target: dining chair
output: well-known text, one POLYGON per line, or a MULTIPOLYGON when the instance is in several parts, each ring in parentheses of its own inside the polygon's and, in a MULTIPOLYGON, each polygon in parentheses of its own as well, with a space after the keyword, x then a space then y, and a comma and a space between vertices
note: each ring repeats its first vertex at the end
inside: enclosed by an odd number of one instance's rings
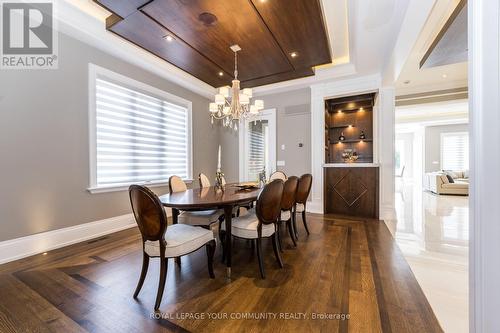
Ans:
POLYGON ((281 179, 282 181, 286 181, 287 177, 285 173, 281 171, 276 171, 272 173, 269 179, 269 183, 270 182, 276 179, 281 179))
POLYGON ((232 220, 232 228, 231 232, 234 237, 250 240, 256 243, 259 268, 262 279, 265 279, 265 272, 263 260, 262 246, 261 243, 262 238, 270 238, 271 240, 275 256, 280 268, 283 268, 283 263, 278 248, 279 246, 276 231, 281 209, 280 206, 283 190, 283 180, 275 180, 265 186, 259 195, 254 209, 247 214, 241 217, 237 217, 232 220))
POLYGON ((296 241, 296 233, 294 228, 295 224, 294 222, 295 216, 293 212, 295 204, 297 188, 298 188, 299 178, 295 176, 291 176, 285 181, 284 186, 283 193, 281 201, 281 211, 278 225, 278 229, 277 233, 278 241, 281 251, 282 249, 282 245, 280 233, 282 223, 285 223, 294 246, 297 246, 296 241))
MULTIPOLYGON (((210 228, 211 224, 219 221, 220 216, 224 214, 222 210, 209 209, 211 210, 181 211, 177 218, 178 223, 179 223, 197 226, 201 226, 206 228, 210 228)), ((187 187, 183 180, 179 177, 174 175, 169 178, 169 185, 170 193, 174 193, 187 191, 187 187)))
MULTIPOLYGON (((302 220, 306 231, 309 236, 310 233, 307 225, 306 216, 306 206, 308 197, 311 189, 312 183, 312 174, 303 174, 299 179, 298 186, 296 194, 296 202, 294 210, 295 214, 298 213, 302 213, 302 220)), ((298 236, 297 229, 295 225, 296 236, 298 236)))
POLYGON ((200 173, 198 178, 199 180, 200 189, 201 188, 210 187, 211 185, 209 178, 203 173, 200 173))
POLYGON ((180 257, 195 251, 206 245, 207 252, 209 276, 215 278, 213 270, 213 260, 216 244, 212 231, 203 228, 182 224, 176 224, 167 227, 167 217, 159 198, 150 190, 146 187, 138 185, 131 185, 129 188, 129 196, 134 216, 142 236, 143 250, 143 262, 140 277, 136 288, 133 297, 137 297, 143 285, 149 266, 149 262, 151 258, 160 258, 160 276, 157 294, 154 309, 158 310, 161 302, 166 280, 168 263, 168 259, 180 257))

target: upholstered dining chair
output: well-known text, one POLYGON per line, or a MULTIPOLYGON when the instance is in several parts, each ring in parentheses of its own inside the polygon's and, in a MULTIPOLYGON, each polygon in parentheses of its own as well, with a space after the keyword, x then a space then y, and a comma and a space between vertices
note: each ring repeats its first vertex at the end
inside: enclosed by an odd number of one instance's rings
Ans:
POLYGON ((199 181, 200 188, 204 188, 212 186, 211 185, 209 178, 203 173, 200 173, 198 178, 199 180, 199 181))
MULTIPOLYGON (((299 179, 298 186, 296 194, 296 202, 294 212, 297 213, 301 213, 304 226, 306 231, 308 235, 310 234, 307 223, 306 218, 306 206, 308 197, 311 189, 312 183, 312 174, 303 174, 299 179)), ((297 231, 296 227, 295 229, 296 233, 297 231)), ((295 235, 298 236, 298 234, 295 235)))
POLYGON ((167 217, 159 198, 150 190, 146 187, 132 184, 129 188, 129 195, 134 216, 142 236, 143 248, 143 260, 141 274, 135 291, 133 297, 136 299, 142 287, 148 270, 150 258, 160 258, 160 277, 154 309, 158 310, 162 298, 167 274, 168 258, 176 258, 188 254, 206 246, 208 261, 208 268, 210 277, 214 279, 213 264, 213 258, 216 244, 212 231, 203 228, 182 224, 176 224, 167 227, 167 217))
MULTIPOLYGON (((223 212, 222 210, 216 210, 212 209, 210 210, 181 211, 177 218, 179 223, 197 226, 201 226, 206 228, 210 228, 210 225, 218 221, 223 212)), ((169 185, 170 193, 183 192, 187 190, 187 187, 183 180, 179 177, 174 175, 169 178, 169 185)))
POLYGON ((272 173, 269 179, 269 183, 270 182, 276 179, 281 179, 282 181, 286 181, 287 177, 285 173, 281 171, 276 171, 272 173))
POLYGON ((291 176, 285 181, 284 186, 283 193, 281 201, 281 212, 279 221, 278 226, 278 230, 277 234, 280 250, 282 249, 282 244, 281 240, 280 231, 282 223, 285 223, 294 246, 297 246, 296 241, 296 233, 294 227, 295 214, 293 212, 295 204, 297 188, 298 188, 299 178, 295 176, 291 176))
POLYGON ((232 220, 231 236, 249 240, 256 243, 259 266, 261 277, 265 280, 265 272, 263 260, 262 246, 261 243, 262 238, 270 238, 272 242, 273 250, 280 268, 283 268, 283 263, 278 248, 279 246, 276 234, 277 229, 277 225, 280 215, 281 208, 280 207, 283 190, 283 180, 275 180, 265 186, 258 196, 255 208, 245 215, 241 217, 237 217, 232 220))

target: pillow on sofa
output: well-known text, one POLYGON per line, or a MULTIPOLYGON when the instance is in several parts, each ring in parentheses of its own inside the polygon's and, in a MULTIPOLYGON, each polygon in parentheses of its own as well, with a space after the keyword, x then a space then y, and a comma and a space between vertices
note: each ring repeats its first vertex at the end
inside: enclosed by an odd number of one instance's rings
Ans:
POLYGON ((446 174, 446 176, 448 180, 449 183, 454 183, 454 180, 452 176, 448 174, 446 174))
POLYGON ((463 173, 463 178, 468 179, 469 177, 469 170, 465 170, 463 173))
POLYGON ((447 175, 451 176, 452 179, 462 178, 462 172, 458 172, 449 170, 443 170, 444 174, 447 175))
POLYGON ((444 184, 450 183, 449 182, 449 180, 447 175, 440 175, 439 177, 443 183, 444 184))

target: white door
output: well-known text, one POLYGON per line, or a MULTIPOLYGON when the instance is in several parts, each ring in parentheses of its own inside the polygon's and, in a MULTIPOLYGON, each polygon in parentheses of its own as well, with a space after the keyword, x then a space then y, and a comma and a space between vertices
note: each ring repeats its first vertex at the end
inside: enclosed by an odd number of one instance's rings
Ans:
POLYGON ((239 159, 239 177, 240 181, 257 181, 259 173, 265 168, 267 177, 276 170, 276 109, 269 109, 262 112, 258 119, 253 121, 245 120, 240 130, 239 137, 240 156, 239 159))

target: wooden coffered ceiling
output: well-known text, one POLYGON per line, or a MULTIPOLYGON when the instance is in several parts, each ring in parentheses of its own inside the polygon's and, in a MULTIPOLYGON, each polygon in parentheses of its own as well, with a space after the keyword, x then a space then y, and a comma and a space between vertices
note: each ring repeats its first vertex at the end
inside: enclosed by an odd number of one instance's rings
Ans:
POLYGON ((313 66, 330 63, 332 59, 322 11, 319 0, 128 0, 93 0, 111 12, 106 21, 107 29, 211 85, 217 87, 231 84, 234 68, 234 55, 229 47, 237 43, 242 49, 238 54, 238 66, 239 78, 243 87, 252 87, 314 75, 313 66), (291 57, 294 52, 298 55, 291 57))

